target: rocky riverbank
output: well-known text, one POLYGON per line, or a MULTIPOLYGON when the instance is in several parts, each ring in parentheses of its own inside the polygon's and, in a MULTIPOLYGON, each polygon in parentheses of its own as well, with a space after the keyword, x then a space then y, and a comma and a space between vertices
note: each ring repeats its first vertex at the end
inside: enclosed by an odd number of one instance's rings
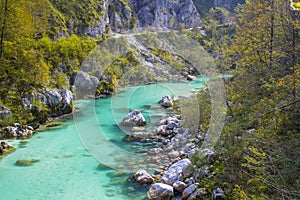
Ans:
MULTIPOLYGON (((190 130, 181 127, 182 116, 177 114, 172 114, 162 117, 158 123, 155 132, 155 136, 147 137, 147 134, 137 133, 133 133, 132 139, 133 138, 142 140, 143 136, 151 140, 155 140, 159 139, 161 145, 148 151, 143 162, 151 163, 149 169, 140 169, 131 177, 138 183, 146 186, 147 185, 151 185, 147 193, 149 199, 161 200, 178 199, 198 200, 199 199, 224 199, 224 191, 220 188, 216 188, 212 191, 209 191, 203 186, 198 183, 200 179, 212 177, 214 174, 213 159, 217 152, 208 149, 204 149, 206 156, 204 159, 208 162, 201 165, 195 165, 192 161, 194 153, 197 153, 201 144, 205 138, 205 134, 200 132, 196 134, 191 133, 190 130), (155 165, 160 167, 156 167, 155 173, 151 174, 146 171, 152 171, 155 165)), ((159 102, 162 107, 169 108, 173 106, 173 101, 169 96, 164 96, 159 102)))

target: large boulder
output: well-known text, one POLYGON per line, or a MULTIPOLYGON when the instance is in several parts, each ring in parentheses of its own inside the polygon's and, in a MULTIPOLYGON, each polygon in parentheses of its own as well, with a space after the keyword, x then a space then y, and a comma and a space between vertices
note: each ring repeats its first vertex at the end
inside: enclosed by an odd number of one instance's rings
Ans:
POLYGON ((184 190, 187 186, 184 182, 180 181, 176 181, 173 185, 173 187, 176 191, 181 192, 185 191, 184 190))
POLYGON ((126 126, 145 126, 147 123, 142 113, 138 110, 135 110, 131 112, 122 120, 121 125, 126 126))
POLYGON ((173 102, 171 97, 167 95, 165 97, 164 95, 161 99, 160 101, 159 99, 159 104, 164 107, 167 108, 168 108, 173 106, 173 102))
POLYGON ((187 158, 179 161, 170 166, 166 172, 163 175, 161 179, 161 182, 169 185, 173 185, 175 182, 180 180, 182 175, 183 170, 184 170, 191 165, 191 161, 187 158))
POLYGON ((75 80, 74 86, 76 93, 76 97, 79 98, 86 98, 90 97, 95 96, 96 89, 99 83, 99 81, 97 77, 87 74, 86 72, 81 71, 77 73, 75 80))
POLYGON ((172 186, 161 183, 157 183, 152 185, 147 194, 149 199, 160 200, 168 200, 172 199, 173 195, 173 188, 172 186))
POLYGON ((148 173, 144 170, 139 170, 134 174, 134 178, 137 183, 146 184, 152 184, 154 180, 154 178, 148 173))

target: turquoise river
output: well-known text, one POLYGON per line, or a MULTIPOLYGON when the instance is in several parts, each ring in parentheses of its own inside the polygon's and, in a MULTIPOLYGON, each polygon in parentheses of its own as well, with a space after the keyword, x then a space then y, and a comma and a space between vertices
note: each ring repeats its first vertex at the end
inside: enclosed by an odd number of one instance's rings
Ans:
MULTIPOLYGON (((82 142, 82 135, 88 135, 93 132, 102 131, 102 134, 106 137, 107 141, 103 142, 100 137, 98 139, 94 137, 90 139, 100 149, 114 147, 121 149, 126 152, 138 152, 149 148, 155 144, 150 143, 148 146, 135 142, 127 142, 123 140, 126 131, 122 129, 117 125, 128 112, 133 109, 141 109, 148 123, 148 129, 158 120, 158 116, 167 111, 157 108, 155 110, 143 105, 148 104, 159 106, 158 101, 163 95, 178 96, 187 96, 201 88, 208 79, 199 77, 196 81, 188 82, 179 82, 128 87, 124 89, 111 97, 96 99, 91 106, 89 100, 83 100, 75 102, 75 105, 80 108, 82 112, 76 116, 76 120, 70 117, 64 119, 61 126, 40 131, 31 138, 24 140, 8 140, 9 144, 15 147, 16 151, 12 153, 0 160, 0 199, 11 200, 41 200, 45 199, 76 200, 108 200, 147 199, 146 194, 148 187, 139 185, 135 183, 129 178, 131 174, 130 167, 126 170, 127 166, 121 165, 127 165, 117 159, 112 167, 99 166, 101 159, 101 151, 96 152, 97 156, 86 149, 85 145, 88 139, 82 142), (23 159, 38 159, 39 161, 30 166, 25 167, 17 166, 16 161, 23 159), (92 118, 96 118, 97 124, 92 118), (87 127, 82 130, 79 127, 87 127), (111 143, 107 147, 105 143, 111 143), (118 166, 116 170, 114 166, 118 166)), ((142 167, 142 165, 129 156, 122 159, 128 161, 137 168, 142 167)))

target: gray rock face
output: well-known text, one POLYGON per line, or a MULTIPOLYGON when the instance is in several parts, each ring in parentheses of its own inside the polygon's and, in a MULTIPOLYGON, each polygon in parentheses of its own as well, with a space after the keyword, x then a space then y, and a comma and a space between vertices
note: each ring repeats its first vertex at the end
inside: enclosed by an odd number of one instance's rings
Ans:
POLYGON ((123 120, 121 123, 121 125, 126 126, 143 126, 147 124, 147 123, 142 113, 138 110, 133 110, 135 111, 130 112, 123 120))
POLYGON ((42 105, 46 105, 50 110, 51 116, 58 116, 72 112, 72 103, 73 97, 72 92, 64 88, 60 89, 51 89, 47 88, 43 91, 35 92, 31 94, 28 95, 22 99, 22 104, 24 107, 28 107, 33 110, 34 102, 38 102, 42 104, 42 105))
POLYGON ((92 37, 102 36, 103 35, 105 31, 111 30, 118 33, 134 28, 136 25, 136 17, 133 13, 129 3, 131 2, 125 0, 123 1, 115 0, 103 0, 103 3, 101 13, 103 13, 100 19, 96 20, 94 24, 86 28, 84 32, 85 35, 88 35, 92 37))
POLYGON ((86 28, 83 33, 85 35, 87 35, 91 37, 95 37, 102 36, 106 30, 106 24, 110 23, 109 22, 109 19, 107 15, 107 13, 106 13, 102 15, 99 20, 95 21, 96 22, 92 25, 86 28))
POLYGON ((99 83, 99 80, 94 76, 92 76, 88 74, 85 72, 80 71, 76 76, 74 85, 75 87, 76 93, 76 97, 79 98, 84 98, 92 96, 96 95, 95 94, 96 89, 99 83))
POLYGON ((146 184, 152 184, 154 180, 152 176, 144 170, 138 170, 134 175, 134 179, 135 179, 137 183, 146 184))
POLYGON ((136 24, 135 20, 136 22, 135 16, 133 16, 132 10, 126 1, 112 0, 109 5, 108 8, 108 12, 109 22, 111 29, 115 32, 122 32, 122 30, 126 30, 134 28, 134 27, 136 24))
POLYGON ((157 183, 152 185, 147 194, 149 199, 160 200, 168 200, 172 199, 173 195, 173 188, 172 186, 161 183, 157 183))
POLYGON ((118 33, 135 28, 139 28, 152 27, 176 29, 185 28, 200 27, 202 24, 200 17, 192 0, 126 0, 122 1, 114 0, 109 1, 105 0, 103 2, 101 13, 103 13, 100 18, 101 19, 95 20, 94 24, 86 28, 83 34, 93 37, 102 36, 105 31, 111 30, 118 33))
POLYGON ((10 109, 2 105, 0 105, 0 120, 4 120, 9 119, 12 117, 12 113, 10 109))
POLYGON ((153 26, 154 27, 164 27, 172 29, 179 29, 182 25, 186 28, 198 27, 202 25, 199 13, 198 13, 192 0, 134 0, 130 0, 130 4, 133 10, 136 14, 138 21, 138 26, 141 27, 153 26))
POLYGON ((161 179, 161 182, 169 185, 173 185, 175 182, 180 180, 182 173, 182 171, 190 165, 191 165, 191 161, 190 160, 186 158, 179 161, 170 166, 166 172, 163 175, 161 179))

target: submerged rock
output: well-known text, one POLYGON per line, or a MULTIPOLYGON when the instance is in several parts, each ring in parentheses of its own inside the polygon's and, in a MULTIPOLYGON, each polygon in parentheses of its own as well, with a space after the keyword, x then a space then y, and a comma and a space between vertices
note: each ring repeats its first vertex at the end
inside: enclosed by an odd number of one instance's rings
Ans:
POLYGON ((173 195, 173 187, 169 185, 161 183, 157 183, 152 185, 147 194, 149 199, 160 200, 168 200, 172 199, 173 195))
POLYGON ((134 178, 137 183, 146 184, 152 184, 154 180, 154 178, 148 173, 144 170, 139 170, 134 174, 134 178))
POLYGON ((17 160, 16 163, 17 166, 30 166, 34 163, 39 162, 39 159, 31 159, 27 160, 17 160))
POLYGON ((145 128, 143 127, 133 127, 131 130, 131 131, 136 132, 146 131, 145 130, 145 128))
POLYGON ((133 110, 135 111, 130 112, 123 120, 121 123, 121 125, 126 126, 145 126, 147 123, 142 113, 138 110, 133 110))

